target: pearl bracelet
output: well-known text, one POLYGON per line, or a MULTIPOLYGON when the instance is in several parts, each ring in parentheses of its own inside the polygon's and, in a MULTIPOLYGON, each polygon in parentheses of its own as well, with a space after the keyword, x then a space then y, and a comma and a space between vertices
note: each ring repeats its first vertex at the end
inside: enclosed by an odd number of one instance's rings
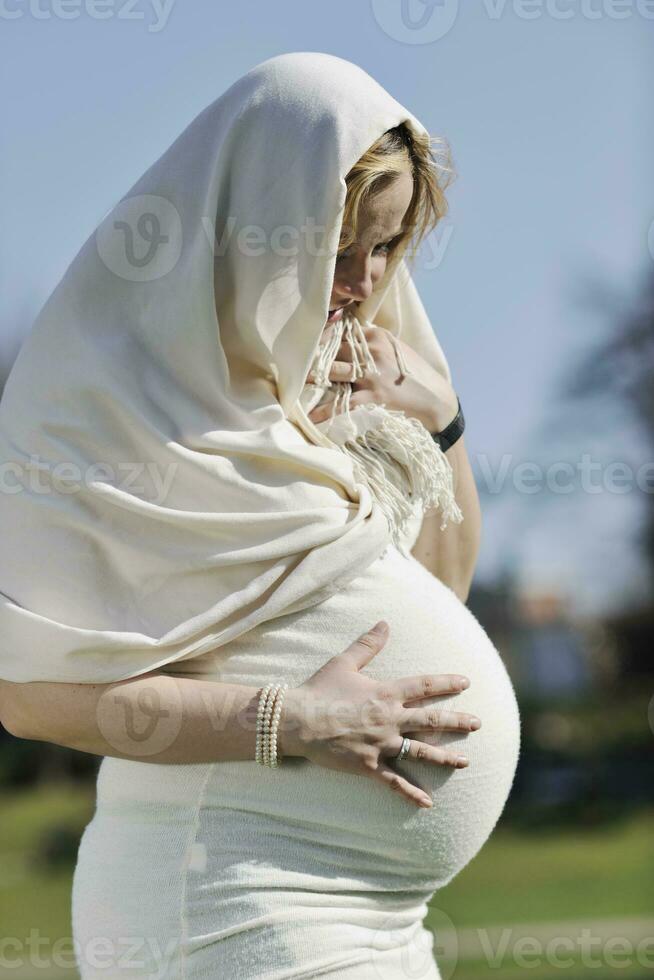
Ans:
POLYGON ((271 683, 264 687, 260 693, 257 716, 257 730, 255 759, 257 763, 276 768, 280 762, 277 752, 277 735, 284 697, 289 685, 285 683, 271 683))

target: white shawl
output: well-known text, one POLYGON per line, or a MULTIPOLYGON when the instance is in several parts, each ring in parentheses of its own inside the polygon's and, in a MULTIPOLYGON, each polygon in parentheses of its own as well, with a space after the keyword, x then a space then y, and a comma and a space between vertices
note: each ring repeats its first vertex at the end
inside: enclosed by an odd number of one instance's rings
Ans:
MULTIPOLYGON (((301 52, 270 58, 244 75, 199 114, 106 216, 79 251, 40 312, 13 366, 0 403, 0 677, 12 681, 105 683, 126 679, 212 650, 266 620, 316 604, 353 579, 384 551, 403 521, 400 472, 408 488, 457 521, 463 518, 452 499, 451 467, 434 443, 429 458, 438 478, 430 483, 378 445, 381 470, 366 448, 358 457, 306 417, 306 376, 313 363, 327 365, 321 340, 331 293, 346 188, 344 176, 368 147, 386 130, 407 120, 420 132, 423 126, 361 68, 332 54, 301 52), (382 475, 394 483, 394 489, 384 498, 382 475)), ((360 320, 386 328, 407 342, 450 381, 450 371, 404 261, 360 308, 360 320)), ((430 438, 417 421, 411 432, 430 438)))

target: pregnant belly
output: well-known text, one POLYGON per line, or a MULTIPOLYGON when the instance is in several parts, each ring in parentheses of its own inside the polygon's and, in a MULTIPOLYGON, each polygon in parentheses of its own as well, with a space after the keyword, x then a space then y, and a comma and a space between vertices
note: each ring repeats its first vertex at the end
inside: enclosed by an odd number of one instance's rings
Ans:
MULTIPOLYGON (((433 892, 450 880, 477 854, 499 819, 512 786, 520 749, 520 718, 514 691, 501 657, 477 619, 455 594, 412 557, 392 547, 352 582, 319 605, 266 622, 207 656, 173 665, 175 674, 255 686, 281 679, 296 687, 382 617, 391 627, 385 646, 362 671, 378 680, 425 673, 463 673, 472 683, 465 691, 433 699, 432 703, 478 714, 483 724, 478 731, 423 733, 421 739, 438 745, 453 745, 470 758, 464 770, 410 759, 390 764, 432 795, 433 809, 421 809, 369 777, 331 770, 297 757, 287 757, 275 771, 252 762, 228 762, 193 768, 202 786, 201 810, 212 815, 210 840, 238 868, 241 881, 274 854, 284 853, 300 873, 322 861, 333 863, 336 848, 341 870, 362 881, 392 880, 397 887, 423 887, 433 892)), ((98 810, 139 797, 144 801, 183 802, 190 772, 187 766, 150 766, 110 757, 103 760, 98 783, 98 810)))

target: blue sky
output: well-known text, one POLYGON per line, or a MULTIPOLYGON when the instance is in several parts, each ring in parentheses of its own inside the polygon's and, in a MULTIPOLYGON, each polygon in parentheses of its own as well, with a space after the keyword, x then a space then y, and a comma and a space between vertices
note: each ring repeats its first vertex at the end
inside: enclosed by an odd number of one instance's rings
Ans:
MULTIPOLYGON (((467 0, 459 6, 447 0, 346 0, 218 3, 200 0, 64 0, 6 0, 2 6, 3 110, 1 277, 4 310, 0 341, 8 352, 100 219, 200 110, 251 67, 270 56, 291 50, 326 51, 359 63, 436 134, 449 139, 459 177, 449 193, 451 212, 436 236, 444 247, 440 260, 429 265, 430 251, 417 258, 416 282, 448 359, 467 420, 466 441, 482 497, 485 529, 477 576, 483 583, 503 565, 514 564, 526 585, 560 588, 580 610, 606 607, 639 588, 639 568, 632 539, 641 503, 639 492, 525 492, 514 485, 517 465, 534 461, 546 466, 590 452, 594 459, 620 458, 610 436, 597 429, 563 451, 557 438, 566 419, 556 385, 576 356, 611 327, 610 321, 583 308, 578 299, 586 285, 598 282, 628 297, 636 293, 653 261, 646 242, 654 213, 654 144, 652 119, 654 2, 619 0, 467 0), (504 457, 509 474, 499 492, 492 492, 489 479, 504 457)), ((641 451, 636 431, 626 433, 635 459, 641 451)))

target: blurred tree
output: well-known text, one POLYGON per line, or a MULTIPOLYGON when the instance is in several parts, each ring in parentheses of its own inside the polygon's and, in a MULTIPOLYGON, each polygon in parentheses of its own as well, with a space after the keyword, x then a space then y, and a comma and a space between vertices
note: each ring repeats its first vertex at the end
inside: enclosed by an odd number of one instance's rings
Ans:
POLYGON ((571 402, 576 400, 599 399, 605 402, 607 395, 612 396, 636 419, 646 446, 646 459, 649 465, 641 470, 644 516, 642 530, 636 542, 649 571, 651 589, 654 593, 654 275, 648 271, 643 288, 633 304, 628 307, 621 307, 618 300, 605 289, 598 287, 591 297, 591 302, 606 314, 607 310, 615 325, 609 336, 594 344, 571 370, 563 385, 563 395, 571 402))

